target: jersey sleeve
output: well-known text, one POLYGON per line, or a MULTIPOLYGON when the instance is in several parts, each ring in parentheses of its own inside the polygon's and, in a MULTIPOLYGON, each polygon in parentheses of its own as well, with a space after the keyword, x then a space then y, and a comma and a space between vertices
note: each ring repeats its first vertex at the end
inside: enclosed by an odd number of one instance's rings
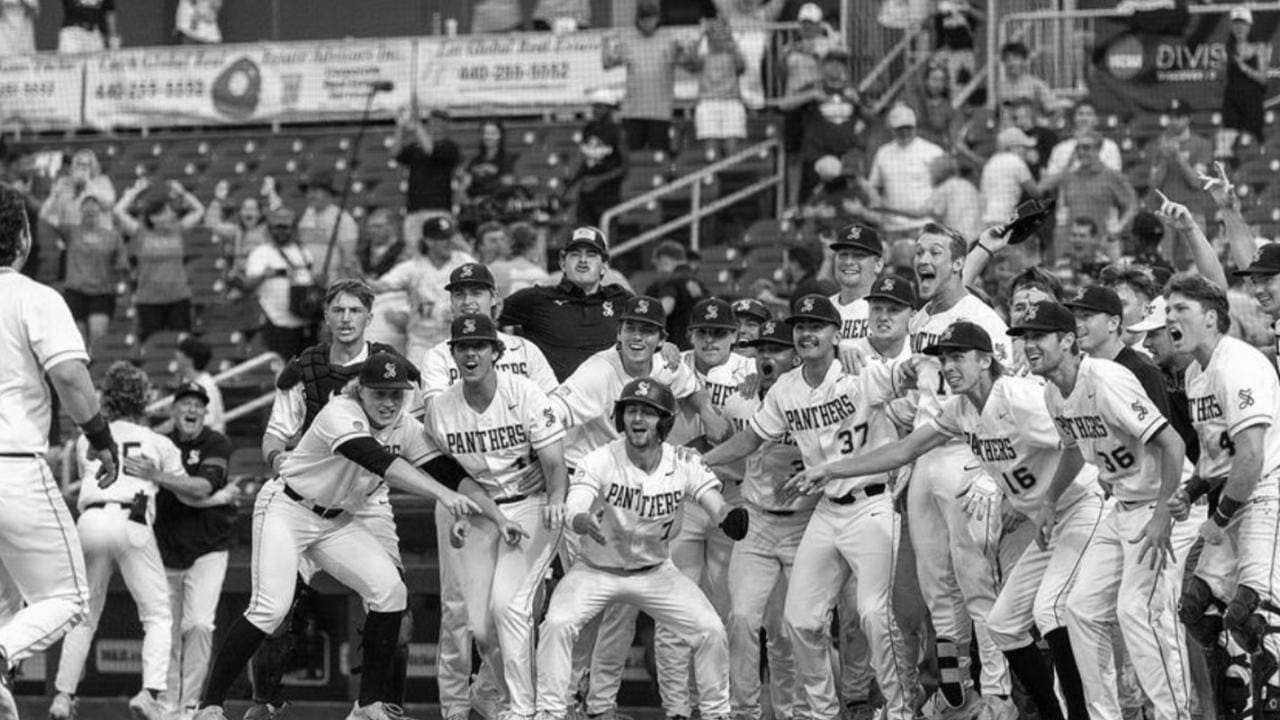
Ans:
POLYGON ((232 449, 229 439, 220 433, 214 433, 203 449, 201 461, 196 470, 197 475, 209 481, 214 493, 226 486, 229 479, 229 460, 232 449))
MULTIPOLYGON (((693 394, 700 389, 695 372, 682 362, 675 370, 670 383, 670 388, 677 400, 686 398, 693 394)), ((660 359, 655 358, 658 362, 665 362, 660 359)))
POLYGON ((444 449, 447 445, 442 442, 436 428, 438 427, 439 409, 437 403, 428 403, 426 412, 421 422, 423 439, 429 449, 421 462, 427 462, 445 454, 444 449))
POLYGON ((400 456, 416 467, 442 454, 431 438, 425 431, 423 424, 412 418, 406 418, 405 440, 401 443, 400 456))
POLYGON ((46 372, 64 361, 73 360, 88 361, 88 355, 82 338, 69 309, 62 297, 50 288, 32 284, 36 295, 21 305, 24 324, 27 329, 27 342, 40 365, 46 372))
POLYGON ((571 479, 566 503, 568 512, 570 516, 589 511, 596 499, 602 486, 602 482, 595 469, 595 464, 588 459, 579 465, 571 479))
POLYGON ((316 434, 331 451, 336 453, 338 447, 351 440, 359 438, 372 438, 368 419, 354 402, 336 397, 320 410, 308 432, 316 434))
POLYGON ((1227 424, 1227 432, 1230 437, 1247 428, 1262 425, 1269 425, 1274 421, 1267 409, 1274 407, 1276 394, 1280 391, 1275 374, 1262 354, 1254 352, 1251 357, 1241 357, 1239 363, 1230 365, 1231 371, 1224 373, 1222 398, 1224 418, 1227 424))
POLYGON ((441 392, 449 386, 448 358, 440 349, 441 345, 437 345, 426 352, 421 362, 421 386, 424 399, 433 397, 441 392))
POLYGON ((250 278, 256 278, 265 274, 268 270, 266 258, 267 246, 260 246, 249 253, 245 266, 245 275, 250 278))
POLYGON ((505 299, 497 323, 499 327, 516 326, 521 326, 526 324, 529 316, 527 311, 534 300, 533 292, 536 288, 527 288, 518 291, 505 299))
POLYGON ((708 492, 721 490, 722 486, 720 479, 712 472, 710 468, 699 460, 686 462, 684 469, 686 484, 686 494, 694 500, 699 502, 708 492))
POLYGON ((390 290, 396 290, 403 291, 408 290, 411 284, 413 275, 413 261, 405 261, 396 265, 379 279, 379 284, 390 290))
POLYGON ((594 358, 589 358, 551 393, 552 403, 566 428, 577 426, 604 415, 607 411, 603 380, 610 370, 596 362, 594 358))
POLYGON ((766 394, 760 407, 749 421, 750 427, 761 437, 768 440, 781 441, 787 432, 787 424, 779 403, 778 393, 779 385, 775 384, 766 394))
POLYGON ((993 354, 999 362, 1008 367, 1013 357, 1012 338, 1007 335, 1008 326, 998 314, 974 295, 974 301, 981 304, 986 311, 982 313, 979 324, 987 333, 992 341, 993 349, 993 354))
POLYGON ((564 426, 552 407, 551 399, 545 395, 528 379, 516 377, 521 390, 521 408, 524 415, 523 422, 531 444, 534 450, 540 450, 563 438, 565 434, 564 426))
POLYGON ((174 443, 168 438, 157 434, 155 438, 156 449, 159 456, 159 463, 160 471, 165 474, 177 474, 186 475, 186 470, 183 462, 181 453, 174 443))
POLYGON ((549 394, 554 391, 558 384, 555 374, 544 354, 535 344, 525 338, 521 340, 527 358, 529 378, 544 394, 549 394))
POLYGON ((1017 432, 1023 436, 1032 446, 1050 449, 1056 449, 1063 446, 1055 423, 1046 406, 1044 393, 1037 384, 1030 382, 1020 382, 1010 386, 1007 397, 1011 414, 1017 432))
POLYGON ((1144 444, 1150 441, 1168 422, 1154 405, 1132 372, 1121 366, 1116 365, 1107 371, 1096 376, 1099 381, 1093 389, 1096 394, 1097 405, 1104 419, 1110 424, 1138 438, 1144 444))
POLYGON ((963 433, 961 422, 961 404, 965 399, 961 396, 953 396, 945 401, 939 413, 927 420, 927 425, 950 438, 962 437, 963 433))
POLYGON ((297 383, 286 389, 277 390, 267 427, 266 432, 288 443, 296 438, 302 427, 306 414, 305 400, 302 383, 297 383))

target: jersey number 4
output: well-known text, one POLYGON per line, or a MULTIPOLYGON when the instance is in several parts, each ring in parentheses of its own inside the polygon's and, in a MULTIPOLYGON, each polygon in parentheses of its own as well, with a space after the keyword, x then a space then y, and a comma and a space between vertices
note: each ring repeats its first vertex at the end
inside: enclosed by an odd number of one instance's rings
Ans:
POLYGON ((868 431, 868 423, 862 423, 856 425, 851 429, 840 430, 837 434, 837 438, 842 442, 839 451, 842 454, 851 454, 866 443, 868 431))

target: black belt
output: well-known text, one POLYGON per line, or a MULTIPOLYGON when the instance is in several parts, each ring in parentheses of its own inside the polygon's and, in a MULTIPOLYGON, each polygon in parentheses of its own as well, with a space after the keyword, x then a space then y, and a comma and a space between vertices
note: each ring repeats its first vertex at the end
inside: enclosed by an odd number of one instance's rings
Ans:
POLYGON ((14 458, 33 459, 43 457, 38 453, 16 452, 0 452, 0 458, 14 458))
POLYGON ((761 508, 766 513, 774 516, 785 517, 793 516, 798 512, 795 510, 779 510, 767 509, 761 508))
POLYGON ((588 564, 588 567, 604 572, 616 575, 627 576, 648 572, 658 568, 664 563, 661 562, 636 568, 607 568, 594 566, 588 564))
POLYGON ((882 494, 886 489, 886 485, 882 483, 867 486, 850 492, 842 496, 830 498, 831 502, 838 505, 848 505, 852 504, 863 497, 870 497, 882 494))
MULTIPOLYGON (((104 509, 110 506, 115 506, 127 510, 133 508, 131 504, 115 501, 96 501, 90 503, 85 506, 84 510, 99 509, 104 509)), ((130 520, 139 524, 146 525, 145 521, 131 516, 130 520)))
POLYGON ((504 505, 519 502, 528 499, 528 494, 518 494, 518 495, 494 500, 496 505, 504 505))
POLYGON ((338 517, 345 511, 340 508, 330 508, 318 505, 308 500, 294 490, 286 484, 284 486, 284 494, 291 499, 301 504, 315 514, 323 519, 332 519, 338 517))

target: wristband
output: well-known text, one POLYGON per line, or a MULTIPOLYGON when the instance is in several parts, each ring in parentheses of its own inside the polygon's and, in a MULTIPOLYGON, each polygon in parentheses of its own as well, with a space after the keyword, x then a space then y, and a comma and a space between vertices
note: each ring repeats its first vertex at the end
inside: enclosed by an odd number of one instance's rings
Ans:
POLYGON ((277 449, 273 449, 268 455, 266 460, 269 467, 271 468, 272 472, 278 472, 275 463, 275 459, 284 451, 277 449))
POLYGON ((1214 483, 1209 480, 1198 475, 1194 475, 1187 483, 1184 489, 1188 497, 1188 501, 1192 503, 1212 490, 1214 483))
POLYGON ((992 251, 980 242, 976 243, 976 248, 981 250, 985 252, 989 256, 993 256, 992 251))
POLYGON ((1219 500, 1212 519, 1214 523, 1220 527, 1225 527, 1245 503, 1223 495, 1219 500))
POLYGON ((95 450, 106 450, 114 448, 115 444, 107 422, 100 412, 80 426, 90 445, 95 450))

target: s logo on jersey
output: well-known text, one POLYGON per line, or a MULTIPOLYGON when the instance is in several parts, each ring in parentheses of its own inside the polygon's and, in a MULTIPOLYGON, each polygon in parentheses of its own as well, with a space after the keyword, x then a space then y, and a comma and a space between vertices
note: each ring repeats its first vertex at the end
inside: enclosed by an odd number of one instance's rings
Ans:
POLYGON ((1255 404, 1255 400, 1252 394, 1252 389, 1241 389, 1238 391, 1239 409, 1243 409, 1251 407, 1255 404))
POLYGON ((201 452, 197 447, 189 451, 184 464, 190 466, 197 466, 201 461, 201 452))
POLYGON ((614 314, 614 310, 613 306, 612 301, 606 301, 601 305, 602 313, 603 317, 612 317, 614 314))
POLYGON ((545 422, 545 427, 550 428, 556 424, 557 419, 553 411, 550 407, 548 407, 543 409, 543 415, 545 422))
POLYGON ((1150 412, 1142 402, 1134 400, 1130 408, 1137 414, 1137 418, 1139 422, 1144 421, 1150 412))

